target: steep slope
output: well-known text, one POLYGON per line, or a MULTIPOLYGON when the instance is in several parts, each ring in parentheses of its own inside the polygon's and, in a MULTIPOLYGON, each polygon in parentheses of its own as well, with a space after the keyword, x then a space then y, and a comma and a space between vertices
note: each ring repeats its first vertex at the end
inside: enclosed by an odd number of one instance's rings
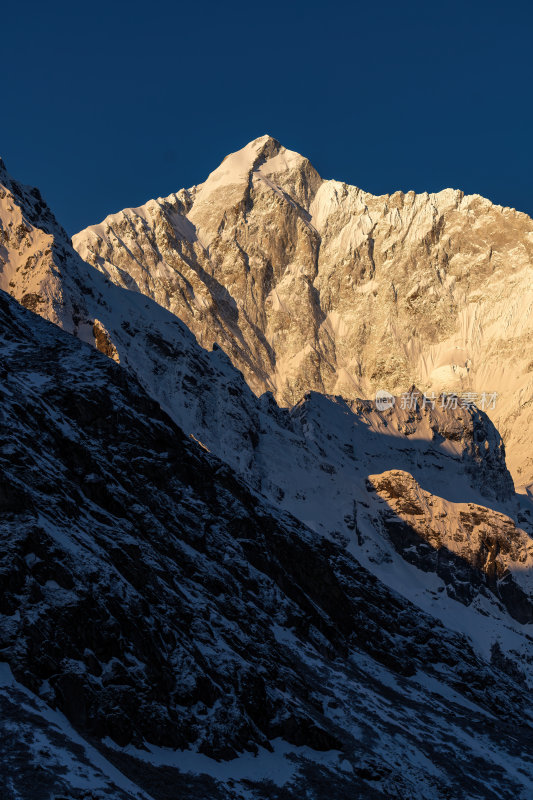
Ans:
POLYGON ((310 389, 352 399, 372 396, 379 388, 400 394, 413 382, 426 392, 474 392, 504 437, 515 484, 525 488, 533 481, 533 456, 530 445, 533 428, 533 222, 527 215, 494 205, 482 197, 448 189, 436 194, 397 193, 376 197, 338 181, 322 180, 307 160, 265 135, 228 157, 203 184, 113 215, 77 234, 72 241, 80 254, 118 284, 144 293, 183 319, 204 347, 220 344, 257 394, 270 390, 282 404, 293 405, 310 389), (491 394, 498 393, 494 409, 491 394))
POLYGON ((70 332, 77 332, 82 311, 83 283, 78 277, 78 270, 64 269, 70 253, 66 234, 56 221, 37 188, 23 186, 11 180, 3 162, 0 158, 0 288, 14 296, 22 305, 36 312, 70 332))
POLYGON ((1 673, 0 699, 6 754, 0 775, 4 797, 27 800, 54 795, 115 799, 184 797, 249 798, 353 797, 354 783, 361 798, 410 797, 527 798, 533 789, 533 774, 523 754, 531 741, 533 719, 527 680, 515 656, 487 638, 484 653, 470 637, 453 631, 381 583, 346 550, 311 531, 249 490, 229 468, 185 436, 124 368, 0 294, 1 405, 0 490, 1 575, 0 648, 7 667, 1 673))

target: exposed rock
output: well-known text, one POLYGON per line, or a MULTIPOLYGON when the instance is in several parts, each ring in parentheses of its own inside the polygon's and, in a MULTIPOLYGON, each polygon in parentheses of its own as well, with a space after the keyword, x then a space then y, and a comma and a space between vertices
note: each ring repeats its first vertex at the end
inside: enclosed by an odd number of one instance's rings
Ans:
POLYGON ((491 509, 471 503, 452 503, 423 490, 409 473, 398 470, 391 470, 379 475, 369 475, 368 484, 386 504, 382 516, 386 529, 396 548, 407 560, 424 570, 436 572, 446 583, 448 593, 462 602, 469 603, 475 598, 480 585, 484 585, 499 598, 513 617, 523 624, 533 622, 533 540, 508 517, 491 509), (521 587, 522 581, 528 591, 521 587))
MULTIPOLYGON (((77 786, 95 785, 97 800, 169 800, 169 796, 300 800, 309 791, 317 798, 353 798, 354 779, 360 798, 518 797, 531 795, 533 776, 522 755, 531 740, 529 683, 532 677, 528 626, 512 618, 529 619, 530 600, 505 547, 450 552, 445 571, 401 546, 399 556, 387 536, 383 502, 364 486, 367 474, 402 467, 426 489, 426 504, 463 503, 467 541, 484 498, 498 510, 483 509, 515 541, 510 514, 533 531, 531 509, 514 495, 500 435, 482 411, 419 404, 379 411, 373 403, 310 392, 289 410, 278 407, 271 393, 256 398, 223 349, 203 350, 182 322, 143 294, 118 287, 76 255, 37 192, 11 181, 0 163, 3 279, 16 298, 39 294, 34 310, 84 341, 85 345, 0 295, 1 403, 0 479, 1 537, 0 647, 18 682, 0 670, 0 726, 6 757, 0 767, 0 792, 27 800, 48 800, 49 794, 83 797, 77 786), (47 703, 63 711, 80 732, 106 751, 106 762, 47 703), (123 366, 95 351, 97 342, 123 366), (267 780, 282 767, 281 785, 267 780), (113 772, 110 760, 136 784, 113 772)), ((231 158, 208 185, 180 194, 179 239, 193 244, 198 231, 207 252, 228 229, 226 270, 233 266, 237 286, 261 221, 237 264, 230 227, 253 220, 259 191, 267 202, 293 208, 282 248, 275 228, 264 235, 274 257, 264 275, 264 295, 291 273, 294 258, 310 259, 317 241, 304 212, 323 186, 310 164, 268 139, 253 147, 251 181, 248 160, 231 158), (292 178, 283 193, 275 192, 277 171, 292 178), (228 174, 237 187, 231 209, 226 209, 228 174)), ((230 293, 207 268, 194 293, 200 299, 203 280, 213 294, 213 325, 221 308, 242 355, 254 347, 238 334, 245 318, 230 293)), ((286 307, 278 309, 280 342, 288 319, 291 336, 305 344, 317 321, 304 310, 315 290, 309 281, 295 284, 304 308, 292 322, 286 307)), ((273 356, 266 337, 247 366, 255 376, 258 351, 273 356)), ((418 507, 406 488, 402 498, 411 510, 418 507)))
POLYGON ((118 363, 121 362, 116 348, 112 341, 109 333, 99 320, 95 320, 93 324, 93 332, 96 350, 98 350, 118 363))

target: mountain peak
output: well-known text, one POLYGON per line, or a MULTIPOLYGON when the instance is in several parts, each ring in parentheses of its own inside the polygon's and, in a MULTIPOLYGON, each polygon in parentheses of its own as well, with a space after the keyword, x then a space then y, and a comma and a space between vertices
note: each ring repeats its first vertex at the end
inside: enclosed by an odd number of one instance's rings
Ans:
POLYGON ((305 160, 302 156, 285 148, 275 139, 269 135, 263 135, 250 142, 239 150, 227 155, 219 165, 198 188, 210 192, 223 186, 247 183, 251 173, 259 169, 268 161, 281 157, 279 167, 282 169, 293 166, 305 160))
POLYGON ((193 188, 190 193, 194 196, 192 208, 187 215, 189 220, 195 227, 199 240, 206 249, 217 235, 228 208, 243 208, 247 206, 252 185, 266 188, 269 193, 275 192, 286 199, 290 195, 303 207, 307 207, 321 180, 307 159, 295 152, 287 149, 271 136, 265 135, 254 140, 241 149, 228 155, 216 169, 210 174, 205 182, 193 188))
POLYGON ((251 141, 247 146, 262 147, 266 145, 273 146, 281 150, 282 146, 278 140, 268 134, 265 134, 251 141))

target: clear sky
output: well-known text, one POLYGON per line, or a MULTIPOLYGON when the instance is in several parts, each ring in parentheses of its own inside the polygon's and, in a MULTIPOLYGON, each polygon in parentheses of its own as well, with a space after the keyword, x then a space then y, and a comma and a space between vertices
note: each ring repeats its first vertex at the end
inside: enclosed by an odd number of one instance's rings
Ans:
POLYGON ((437 191, 448 186, 482 194, 494 201, 533 214, 533 6, 528 2, 460 1, 368 2, 230 2, 33 2, 4 4, 0 17, 1 117, 0 153, 13 177, 38 186, 70 234, 118 210, 202 181, 227 154, 266 132, 309 158, 323 177, 340 179, 377 194, 399 190, 437 191))

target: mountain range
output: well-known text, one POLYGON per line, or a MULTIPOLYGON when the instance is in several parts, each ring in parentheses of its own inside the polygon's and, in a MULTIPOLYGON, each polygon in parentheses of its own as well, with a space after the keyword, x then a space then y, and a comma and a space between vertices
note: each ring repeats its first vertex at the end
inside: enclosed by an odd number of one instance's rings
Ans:
POLYGON ((263 136, 225 159, 203 184, 116 214, 69 239, 37 190, 18 184, 0 161, 0 276, 2 431, 0 502, 2 508, 1 695, 6 752, 0 780, 6 798, 302 798, 526 798, 531 797, 533 577, 533 461, 530 444, 533 424, 532 277, 533 222, 526 215, 450 189, 435 195, 396 194, 376 197, 336 181, 324 181, 306 159, 263 136), (387 408, 373 402, 377 389, 391 393, 387 408))

